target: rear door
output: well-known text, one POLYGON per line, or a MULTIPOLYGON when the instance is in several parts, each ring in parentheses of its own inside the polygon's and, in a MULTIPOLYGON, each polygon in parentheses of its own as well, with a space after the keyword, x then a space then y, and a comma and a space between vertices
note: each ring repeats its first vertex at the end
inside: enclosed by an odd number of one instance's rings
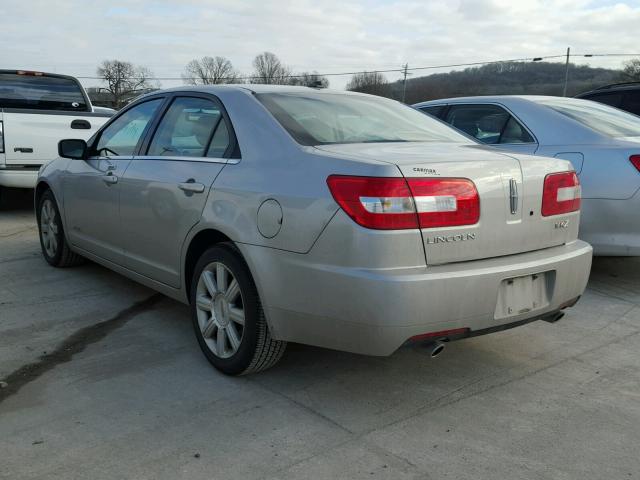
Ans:
POLYGON ((176 288, 180 286, 180 268, 181 248, 189 230, 199 221, 211 186, 231 155, 235 142, 231 125, 220 103, 214 97, 176 95, 152 135, 143 148, 144 155, 134 157, 121 183, 120 206, 125 266, 150 278, 176 288))
POLYGON ((68 234, 72 244, 110 261, 121 264, 123 243, 120 228, 119 203, 120 197, 120 182, 154 115, 164 101, 163 96, 139 104, 125 111, 102 131, 92 147, 91 156, 86 160, 73 160, 69 162, 64 179, 64 208, 68 234))

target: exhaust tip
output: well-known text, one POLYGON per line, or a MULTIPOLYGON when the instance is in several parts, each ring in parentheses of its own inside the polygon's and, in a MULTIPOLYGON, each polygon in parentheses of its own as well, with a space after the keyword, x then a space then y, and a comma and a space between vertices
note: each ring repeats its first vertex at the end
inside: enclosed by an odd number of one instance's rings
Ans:
POLYGON ((428 353, 431 358, 434 358, 438 356, 443 352, 445 348, 445 344, 443 342, 439 341, 433 341, 435 342, 430 342, 424 346, 428 353))

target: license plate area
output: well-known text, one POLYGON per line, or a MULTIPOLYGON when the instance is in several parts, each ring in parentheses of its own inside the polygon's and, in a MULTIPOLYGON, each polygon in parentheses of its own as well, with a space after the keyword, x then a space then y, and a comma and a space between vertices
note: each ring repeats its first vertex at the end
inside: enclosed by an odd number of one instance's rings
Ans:
POLYGON ((499 288, 496 309, 494 319, 500 319, 514 317, 545 308, 549 305, 550 292, 552 291, 552 283, 555 276, 555 272, 543 272, 541 273, 506 279, 502 281, 499 288))

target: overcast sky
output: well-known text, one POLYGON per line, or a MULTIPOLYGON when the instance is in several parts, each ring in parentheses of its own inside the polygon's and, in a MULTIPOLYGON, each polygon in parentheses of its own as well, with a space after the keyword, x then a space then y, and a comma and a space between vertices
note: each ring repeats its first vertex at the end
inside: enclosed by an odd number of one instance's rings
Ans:
MULTIPOLYGON (((617 1, 597 0, 435 0, 413 1, 371 0, 329 0, 253 1, 231 0, 118 1, 56 0, 0 0, 0 68, 36 69, 82 76, 95 76, 96 65, 103 59, 122 59, 146 66, 158 77, 180 77, 186 63, 196 57, 221 55, 229 58, 237 69, 248 75, 254 55, 266 50, 274 53, 296 71, 316 70, 322 73, 398 68, 406 62, 413 67, 563 54, 569 45, 574 53, 640 53, 637 34, 640 23, 640 0, 617 1)), ((624 58, 577 58, 572 61, 598 66, 619 67, 624 58)), ((332 87, 343 88, 349 77, 330 77, 332 87)), ((84 85, 97 85, 99 80, 83 80, 84 85)), ((163 87, 182 82, 162 81, 163 87)), ((391 80, 398 74, 389 74, 391 80)))

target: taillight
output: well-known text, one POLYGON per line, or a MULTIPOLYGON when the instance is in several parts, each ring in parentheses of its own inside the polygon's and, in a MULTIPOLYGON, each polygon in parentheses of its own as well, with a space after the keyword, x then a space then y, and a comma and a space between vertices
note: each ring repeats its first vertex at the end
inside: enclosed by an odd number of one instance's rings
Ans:
POLYGON ((472 224, 477 223, 480 213, 478 193, 472 181, 466 179, 448 178, 441 179, 365 177, 332 175, 326 181, 335 200, 352 219, 361 226, 373 229, 403 229, 426 228, 472 224))
POLYGON ((352 219, 361 226, 374 229, 407 229, 418 228, 418 220, 410 190, 404 178, 361 177, 332 175, 326 181, 335 200, 352 219))
POLYGON ((4 153, 4 140, 3 123, 4 122, 0 121, 0 153, 4 153))
POLYGON ((581 189, 578 178, 575 172, 563 172, 546 175, 544 182, 541 214, 544 216, 549 216, 562 214, 579 210, 581 201, 581 189))
POLYGON ((628 158, 638 171, 640 171, 640 155, 633 155, 628 158))
POLYGON ((471 225, 478 222, 480 215, 480 204, 478 192, 473 182, 467 179, 459 178, 444 178, 440 179, 430 178, 409 178, 408 183, 415 202, 421 228, 428 228, 467 225, 471 225))

